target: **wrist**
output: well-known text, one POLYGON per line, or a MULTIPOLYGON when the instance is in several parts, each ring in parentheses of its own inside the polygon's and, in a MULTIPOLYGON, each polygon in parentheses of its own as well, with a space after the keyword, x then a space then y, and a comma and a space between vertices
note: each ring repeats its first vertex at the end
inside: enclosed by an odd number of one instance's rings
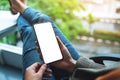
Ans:
POLYGON ((71 59, 68 67, 67 70, 72 73, 75 69, 77 61, 73 59, 71 59))

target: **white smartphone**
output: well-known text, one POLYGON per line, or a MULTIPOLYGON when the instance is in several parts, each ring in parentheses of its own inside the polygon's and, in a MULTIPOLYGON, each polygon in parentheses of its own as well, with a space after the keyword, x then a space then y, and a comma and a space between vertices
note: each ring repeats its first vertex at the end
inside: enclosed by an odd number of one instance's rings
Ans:
POLYGON ((45 63, 49 63, 59 60, 61 60, 63 57, 61 53, 61 51, 55 35, 52 25, 50 22, 45 22, 47 23, 42 23, 36 24, 35 23, 34 28, 38 42, 38 44, 39 44, 42 55, 43 60, 45 63))

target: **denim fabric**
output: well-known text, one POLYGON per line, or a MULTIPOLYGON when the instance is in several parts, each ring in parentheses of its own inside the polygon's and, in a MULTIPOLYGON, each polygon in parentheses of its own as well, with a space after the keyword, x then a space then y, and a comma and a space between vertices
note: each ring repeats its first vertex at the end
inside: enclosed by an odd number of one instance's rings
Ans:
MULTIPOLYGON (((74 47, 67 39, 64 35, 54 23, 50 17, 35 10, 31 8, 27 8, 22 15, 20 15, 17 21, 18 27, 21 37, 21 38, 23 42, 23 74, 24 76, 25 69, 32 64, 36 62, 42 62, 42 59, 40 59, 37 51, 36 50, 35 44, 36 38, 34 31, 32 26, 37 23, 47 22, 51 22, 56 35, 59 36, 59 37, 62 41, 64 44, 68 49, 72 57, 77 60, 79 57, 78 51, 74 48, 74 47)), ((51 67, 53 70, 53 75, 55 76, 56 80, 65 80, 69 75, 70 74, 66 71, 55 68, 52 65, 51 67)), ((54 80, 54 78, 51 78, 51 80, 54 80)))

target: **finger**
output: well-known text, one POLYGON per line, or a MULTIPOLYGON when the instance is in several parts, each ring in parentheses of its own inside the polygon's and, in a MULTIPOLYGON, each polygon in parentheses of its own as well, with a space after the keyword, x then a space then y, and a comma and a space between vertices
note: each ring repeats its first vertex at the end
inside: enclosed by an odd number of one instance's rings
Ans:
POLYGON ((63 43, 58 36, 56 37, 59 45, 61 49, 66 47, 64 45, 63 43))
POLYGON ((42 61, 43 59, 43 58, 41 54, 39 54, 39 57, 42 61))
POLYGON ((52 73, 52 70, 48 68, 47 67, 46 72, 51 73, 52 73))
POLYGON ((36 46, 40 47, 39 46, 39 44, 37 40, 35 42, 36 46))
POLYGON ((48 65, 44 64, 39 68, 39 71, 37 72, 39 76, 41 76, 42 77, 45 72, 47 68, 47 66, 48 65))
POLYGON ((47 68, 44 74, 43 75, 44 78, 48 78, 52 77, 52 73, 51 75, 52 71, 52 70, 48 68, 47 68))
POLYGON ((42 64, 42 63, 37 62, 35 63, 30 66, 26 68, 26 70, 30 70, 34 72, 34 73, 38 72, 38 70, 42 64))
POLYGON ((44 73, 43 76, 43 78, 48 78, 52 77, 52 74, 50 73, 44 73))
POLYGON ((36 47, 36 51, 37 49, 38 53, 41 53, 40 47, 38 41, 35 41, 36 47))
POLYGON ((37 45, 36 48, 37 52, 41 54, 41 51, 39 47, 37 45))

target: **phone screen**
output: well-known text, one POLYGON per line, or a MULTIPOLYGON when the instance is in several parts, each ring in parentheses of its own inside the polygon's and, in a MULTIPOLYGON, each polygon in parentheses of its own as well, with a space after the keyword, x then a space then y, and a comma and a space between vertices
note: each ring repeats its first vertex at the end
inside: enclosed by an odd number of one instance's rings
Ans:
POLYGON ((61 59, 63 58, 61 52, 61 51, 58 44, 54 31, 51 23, 49 22, 45 22, 47 23, 42 23, 36 24, 35 23, 34 28, 36 35, 40 48, 44 62, 46 63, 50 63, 61 59))

